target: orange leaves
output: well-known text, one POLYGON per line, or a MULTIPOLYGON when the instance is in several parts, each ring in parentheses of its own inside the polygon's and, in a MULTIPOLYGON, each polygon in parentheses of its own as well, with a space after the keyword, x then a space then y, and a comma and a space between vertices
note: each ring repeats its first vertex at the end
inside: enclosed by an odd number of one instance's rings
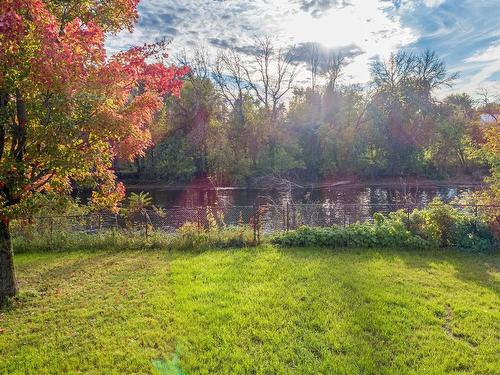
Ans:
POLYGON ((153 120, 154 114, 161 108, 162 102, 160 97, 151 92, 146 92, 144 94, 134 97, 123 113, 122 126, 127 129, 121 133, 125 135, 117 144, 116 151, 117 156, 123 159, 132 160, 136 157, 144 155, 144 151, 152 145, 149 127, 153 120))
POLYGON ((141 47, 134 47, 127 51, 119 53, 112 57, 109 67, 113 67, 126 75, 132 85, 142 84, 146 91, 153 91, 162 96, 168 93, 178 95, 183 83, 181 78, 189 72, 189 68, 179 68, 175 66, 167 67, 161 63, 147 64, 146 59, 156 57, 159 59, 165 55, 164 47, 160 41, 158 44, 147 44, 141 47))
MULTIPOLYGON (((0 166, 0 174, 12 176, 7 183, 10 191, 20 191, 24 200, 36 192, 66 189, 66 182, 76 181, 99 187, 100 192, 92 199, 102 206, 112 206, 125 195, 123 185, 115 186, 115 178, 111 166, 116 155, 130 160, 143 153, 151 144, 150 126, 166 95, 178 95, 182 86, 182 77, 188 69, 164 65, 161 60, 166 56, 165 41, 133 48, 107 59, 104 45, 105 33, 117 31, 124 27, 131 27, 137 16, 136 6, 139 0, 113 0, 109 1, 91 0, 83 2, 74 1, 74 7, 65 10, 59 2, 45 2, 38 0, 1 0, 0 5, 0 86, 12 98, 11 92, 21 91, 27 109, 27 137, 22 161, 15 160, 12 155, 5 155, 0 166), (19 172, 12 173, 15 166, 19 167, 19 172), (153 65, 147 62, 156 59, 153 65)), ((8 137, 17 137, 14 129, 9 129, 8 137)))
POLYGON ((182 82, 180 79, 189 72, 189 68, 179 68, 172 66, 168 68, 161 64, 158 63, 145 66, 144 73, 144 79, 146 88, 156 91, 161 95, 165 95, 166 93, 170 93, 176 96, 180 96, 180 90, 182 87, 182 82))
POLYGON ((115 103, 122 103, 121 109, 113 111, 107 110, 106 115, 110 117, 106 124, 113 124, 114 129, 119 131, 125 137, 117 137, 113 142, 116 155, 123 159, 132 160, 136 157, 143 155, 145 150, 152 145, 149 127, 153 120, 156 112, 160 109, 163 102, 162 97, 167 94, 179 95, 183 82, 180 78, 188 72, 187 68, 178 68, 174 66, 167 67, 160 63, 148 64, 145 60, 158 50, 153 49, 152 44, 142 47, 136 47, 124 52, 115 55, 107 65, 102 67, 102 72, 98 74, 101 84, 105 84, 107 91, 111 87, 116 88, 112 93, 115 103), (141 87, 142 93, 134 93, 137 87, 141 87))
POLYGON ((45 29, 46 33, 41 37, 39 50, 32 60, 33 79, 41 84, 59 87, 67 92, 80 88, 84 80, 94 71, 105 63, 104 35, 101 28, 92 23, 83 24, 80 19, 76 18, 67 23, 61 33, 53 33, 62 26, 53 24, 45 29))
POLYGON ((98 190, 92 192, 91 203, 92 209, 96 211, 101 211, 103 210, 112 212, 117 213, 119 209, 118 205, 125 197, 125 187, 121 182, 115 185, 101 185, 98 190))
POLYGON ((60 41, 71 55, 65 57, 67 61, 76 60, 87 65, 83 66, 88 69, 94 64, 101 64, 105 62, 106 55, 104 47, 104 34, 101 28, 92 22, 84 24, 82 22, 79 18, 76 18, 65 26, 64 31, 60 39, 60 41))

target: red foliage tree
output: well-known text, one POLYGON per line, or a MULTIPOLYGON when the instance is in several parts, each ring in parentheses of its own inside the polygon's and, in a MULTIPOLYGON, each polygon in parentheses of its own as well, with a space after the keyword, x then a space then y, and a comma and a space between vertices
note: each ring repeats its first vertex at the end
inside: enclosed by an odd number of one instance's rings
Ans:
POLYGON ((107 58, 104 44, 105 32, 117 32, 125 28, 131 29, 137 18, 137 0, 81 1, 2 0, 0 9, 0 299, 17 294, 17 289, 13 266, 9 222, 18 213, 30 209, 30 203, 37 194, 68 192, 74 183, 90 183, 95 190, 93 201, 111 208, 124 194, 123 185, 116 184, 111 162, 117 157, 131 159, 142 154, 151 143, 149 127, 157 110, 161 107, 165 94, 178 95, 182 84, 181 77, 186 73, 185 69, 164 65, 165 42, 134 48, 107 58))

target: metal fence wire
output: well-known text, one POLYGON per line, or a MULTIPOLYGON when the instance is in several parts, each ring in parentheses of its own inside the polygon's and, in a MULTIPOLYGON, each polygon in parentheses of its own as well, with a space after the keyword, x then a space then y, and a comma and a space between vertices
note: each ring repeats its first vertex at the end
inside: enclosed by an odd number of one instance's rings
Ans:
MULTIPOLYGON (((55 231, 64 231, 90 234, 108 230, 122 230, 148 233, 148 231, 160 231, 168 233, 174 233, 181 227, 187 223, 194 225, 201 231, 210 230, 216 230, 240 226, 247 226, 253 229, 256 240, 262 234, 266 234, 295 229, 304 225, 315 227, 325 227, 335 225, 345 226, 358 222, 372 222, 374 213, 386 214, 399 210, 404 210, 409 216, 414 209, 421 209, 426 205, 406 204, 306 204, 285 203, 281 205, 225 206, 187 207, 171 208, 160 210, 145 210, 132 214, 124 215, 108 213, 94 213, 86 215, 38 217, 14 220, 12 228, 13 235, 23 237, 33 237, 41 233, 51 233, 55 231)), ((478 218, 485 216, 500 218, 500 205, 450 205, 461 212, 465 212, 478 218)))

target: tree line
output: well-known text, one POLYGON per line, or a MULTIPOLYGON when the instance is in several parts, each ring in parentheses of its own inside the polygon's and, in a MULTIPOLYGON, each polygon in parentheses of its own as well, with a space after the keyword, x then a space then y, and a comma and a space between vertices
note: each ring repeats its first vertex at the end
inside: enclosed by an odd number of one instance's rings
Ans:
POLYGON ((377 60, 370 66, 371 82, 367 85, 346 83, 346 66, 351 62, 347 56, 334 52, 324 56, 315 47, 308 51, 306 58, 300 57, 293 48, 280 48, 272 38, 258 39, 250 51, 239 49, 220 50, 215 58, 211 58, 204 47, 177 56, 177 63, 189 67, 180 97, 166 97, 163 109, 157 117, 152 130, 154 146, 131 164, 119 163, 120 174, 142 180, 158 180, 181 183, 197 177, 210 177, 219 184, 246 184, 255 176, 278 175, 301 180, 314 181, 348 175, 369 178, 389 176, 422 176, 430 178, 445 178, 459 174, 470 174, 486 165, 476 153, 484 142, 482 127, 489 125, 481 120, 481 114, 496 113, 490 108, 498 104, 484 91, 481 102, 466 93, 450 95, 438 100, 436 93, 441 89, 451 86, 458 75, 449 72, 441 58, 434 52, 427 50, 417 53, 400 50, 385 60, 377 60), (306 86, 297 82, 307 73, 310 77, 306 86))

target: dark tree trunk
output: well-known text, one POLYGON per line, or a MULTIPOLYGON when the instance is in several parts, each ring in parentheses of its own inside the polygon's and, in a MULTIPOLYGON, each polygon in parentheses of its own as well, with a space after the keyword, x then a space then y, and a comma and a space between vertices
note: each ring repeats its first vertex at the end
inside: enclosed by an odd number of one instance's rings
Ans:
POLYGON ((138 180, 142 177, 144 170, 145 159, 142 157, 138 156, 135 160, 136 168, 136 177, 138 180))
POLYGON ((13 252, 8 219, 3 219, 6 221, 0 220, 0 305, 7 297, 11 297, 17 294, 17 285, 15 275, 13 259, 13 252))

